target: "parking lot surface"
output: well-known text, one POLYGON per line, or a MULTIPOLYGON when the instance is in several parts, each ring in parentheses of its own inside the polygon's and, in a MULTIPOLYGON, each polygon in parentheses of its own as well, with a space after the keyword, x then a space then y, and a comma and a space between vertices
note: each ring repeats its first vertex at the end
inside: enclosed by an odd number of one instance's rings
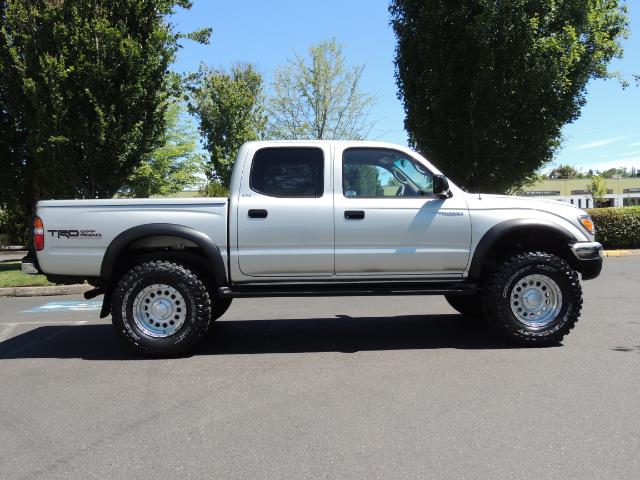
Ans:
POLYGON ((546 348, 511 348, 488 336, 479 322, 466 321, 438 297, 368 297, 301 299, 297 298, 236 300, 227 314, 215 324, 207 341, 189 358, 149 361, 127 351, 116 337, 108 319, 98 320, 99 302, 84 302, 81 297, 0 298, 0 479, 182 479, 427 478, 637 479, 640 471, 640 257, 607 258, 601 278, 583 283, 585 300, 582 319, 561 346, 546 348))

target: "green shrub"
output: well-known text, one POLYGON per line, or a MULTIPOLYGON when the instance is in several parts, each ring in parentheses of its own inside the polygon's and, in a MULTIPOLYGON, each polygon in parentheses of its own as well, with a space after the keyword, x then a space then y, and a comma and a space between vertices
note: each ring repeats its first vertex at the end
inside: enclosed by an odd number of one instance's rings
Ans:
POLYGON ((640 207, 619 207, 615 208, 596 208, 588 210, 594 222, 596 231, 596 241, 600 242, 605 248, 612 249, 629 249, 640 248, 640 207))

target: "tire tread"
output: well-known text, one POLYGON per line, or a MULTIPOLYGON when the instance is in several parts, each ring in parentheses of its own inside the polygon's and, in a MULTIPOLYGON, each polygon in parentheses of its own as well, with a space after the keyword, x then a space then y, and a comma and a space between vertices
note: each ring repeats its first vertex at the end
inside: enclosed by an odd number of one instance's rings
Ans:
POLYGON ((521 345, 537 345, 541 346, 559 343, 575 326, 580 316, 583 302, 582 297, 582 291, 578 275, 564 260, 555 255, 540 251, 529 251, 519 253, 507 258, 488 274, 483 289, 484 293, 482 305, 485 317, 494 331, 504 339, 509 342, 521 345), (569 286, 568 292, 563 291, 563 302, 568 294, 570 304, 565 314, 566 320, 558 330, 548 335, 541 336, 535 335, 523 335, 513 329, 507 320, 508 315, 513 315, 511 311, 499 302, 501 291, 505 287, 513 273, 532 263, 549 265, 559 270, 567 279, 569 286))
POLYGON ((207 287, 198 276, 189 267, 175 261, 163 260, 153 260, 143 262, 134 266, 121 277, 117 284, 112 297, 112 315, 113 323, 117 333, 125 342, 129 346, 135 350, 147 356, 158 357, 172 357, 182 355, 190 351, 205 338, 211 322, 211 299, 207 287), (141 343, 134 337, 130 333, 124 325, 124 321, 121 317, 122 306, 121 302, 127 291, 142 277, 148 274, 162 272, 178 276, 192 295, 197 307, 195 314, 195 321, 191 324, 193 332, 182 341, 176 344, 159 347, 150 347, 141 343))

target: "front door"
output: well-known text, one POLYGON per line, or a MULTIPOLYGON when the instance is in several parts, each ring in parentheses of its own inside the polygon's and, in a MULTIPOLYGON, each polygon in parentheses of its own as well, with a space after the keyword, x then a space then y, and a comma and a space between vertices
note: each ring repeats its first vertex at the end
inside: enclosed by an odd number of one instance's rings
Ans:
POLYGON ((335 177, 335 262, 336 276, 381 276, 461 277, 469 259, 471 238, 471 223, 465 199, 460 194, 446 199, 436 198, 433 193, 433 175, 425 164, 400 151, 384 148, 357 147, 338 152, 335 177))
POLYGON ((238 254, 239 268, 244 275, 259 277, 321 277, 334 275, 334 237, 332 175, 330 151, 327 145, 319 144, 313 147, 281 146, 260 149, 254 155, 249 168, 244 168, 238 203, 238 254))

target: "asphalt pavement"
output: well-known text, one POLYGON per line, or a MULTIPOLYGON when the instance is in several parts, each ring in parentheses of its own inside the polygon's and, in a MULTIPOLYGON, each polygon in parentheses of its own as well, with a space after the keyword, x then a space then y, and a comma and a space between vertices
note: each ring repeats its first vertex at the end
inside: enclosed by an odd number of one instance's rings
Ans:
POLYGON ((215 324, 207 341, 189 358, 150 361, 128 352, 117 339, 108 319, 98 320, 99 302, 84 302, 80 296, 19 298, 0 298, 0 479, 284 479, 353 478, 360 479, 467 478, 490 479, 638 479, 640 465, 640 257, 607 258, 601 278, 583 283, 585 302, 581 320, 562 345, 546 348, 511 348, 495 340, 476 322, 467 322, 439 297, 333 298, 236 300, 227 314, 215 324))

